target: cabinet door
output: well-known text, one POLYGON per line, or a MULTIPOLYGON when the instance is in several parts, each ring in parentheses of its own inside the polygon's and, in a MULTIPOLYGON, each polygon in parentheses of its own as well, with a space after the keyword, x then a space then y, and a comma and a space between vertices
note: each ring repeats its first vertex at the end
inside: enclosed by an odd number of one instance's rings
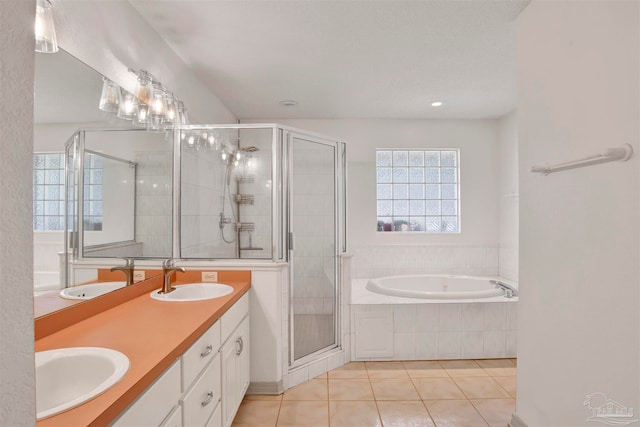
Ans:
POLYGON ((220 351, 221 361, 221 373, 222 395, 221 399, 223 424, 225 426, 230 425, 235 414, 236 396, 238 394, 239 384, 236 375, 236 346, 233 334, 223 346, 220 351))
POLYGON ((233 419, 248 387, 250 379, 249 325, 249 317, 247 316, 230 336, 221 349, 222 379, 222 408, 223 426, 229 426, 233 419))
POLYGON ((237 335, 240 340, 238 351, 239 351, 237 361, 237 371, 239 387, 238 394, 238 405, 240 404, 245 394, 250 382, 250 352, 249 345, 250 343, 249 318, 247 316, 238 328, 237 335))

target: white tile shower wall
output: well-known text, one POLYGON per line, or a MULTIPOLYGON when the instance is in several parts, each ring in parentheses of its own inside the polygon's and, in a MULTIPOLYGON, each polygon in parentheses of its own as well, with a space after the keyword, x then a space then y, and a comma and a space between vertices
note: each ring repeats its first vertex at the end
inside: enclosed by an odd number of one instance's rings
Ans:
POLYGON ((336 268, 333 255, 335 251, 334 234, 335 222, 334 212, 335 202, 333 195, 334 187, 334 153, 323 146, 302 141, 294 150, 293 161, 293 215, 295 239, 294 260, 294 274, 295 286, 293 294, 293 306, 296 314, 332 314, 334 305, 333 298, 334 293, 333 286, 336 268))
MULTIPOLYGON (((206 149, 199 150, 183 148, 181 153, 182 157, 181 174, 181 207, 182 257, 231 258, 236 256, 235 243, 229 244, 224 243, 219 225, 219 214, 224 210, 225 216, 231 217, 231 208, 235 209, 229 195, 225 195, 225 187, 224 183, 226 170, 219 153, 214 150, 206 149)), ((230 241, 235 240, 235 233, 229 223, 224 228, 225 237, 230 241)), ((230 193, 235 193, 236 182, 232 181, 230 185, 230 193)))
POLYGON ((241 148, 254 147, 258 150, 244 154, 250 157, 244 167, 237 171, 237 175, 247 175, 254 179, 250 182, 241 182, 238 186, 238 193, 254 196, 254 204, 239 204, 239 212, 240 222, 254 223, 254 231, 240 233, 240 248, 257 248, 255 249, 241 249, 240 258, 272 258, 272 136, 272 129, 240 129, 239 134, 241 148))
POLYGON ((444 304, 432 303, 408 304, 352 305, 351 330, 355 345, 352 351, 352 360, 412 360, 516 357, 517 302, 461 303, 444 304), (379 347, 379 333, 374 322, 357 322, 356 319, 366 318, 367 313, 372 313, 392 323, 393 337, 393 351, 388 350, 389 356, 371 357, 367 349, 379 347), (364 351, 358 351, 358 344, 364 351))
POLYGON ((143 256, 167 256, 171 254, 172 230, 171 216, 172 212, 172 151, 144 151, 135 153, 135 160, 138 164, 136 172, 137 185, 136 190, 136 241, 143 243, 143 256))
POLYGON ((353 256, 352 269, 353 278, 372 278, 393 275, 418 274, 452 274, 482 276, 496 276, 499 272, 499 249, 494 247, 459 246, 448 245, 368 245, 351 247, 353 256))

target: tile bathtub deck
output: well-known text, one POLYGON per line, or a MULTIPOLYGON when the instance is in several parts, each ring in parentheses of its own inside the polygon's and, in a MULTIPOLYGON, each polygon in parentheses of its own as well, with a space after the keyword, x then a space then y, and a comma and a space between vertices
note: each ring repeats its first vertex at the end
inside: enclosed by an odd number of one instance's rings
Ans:
POLYGON ((507 426, 515 409, 516 377, 516 359, 487 359, 481 360, 420 361, 390 362, 352 362, 289 390, 279 396, 247 395, 232 425, 239 427, 255 426, 364 427, 384 426, 403 427, 455 427, 507 426))

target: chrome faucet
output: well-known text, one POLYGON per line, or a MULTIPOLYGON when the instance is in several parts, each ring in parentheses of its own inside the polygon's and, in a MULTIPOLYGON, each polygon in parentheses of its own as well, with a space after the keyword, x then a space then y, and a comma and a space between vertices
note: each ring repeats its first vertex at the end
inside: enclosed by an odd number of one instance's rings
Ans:
POLYGON ((133 282, 134 264, 134 258, 124 257, 126 258, 122 258, 125 262, 125 266, 118 266, 111 268, 110 272, 117 271, 121 271, 125 274, 126 280, 126 286, 130 286, 133 282))
POLYGON ((163 271, 164 281, 163 288, 157 293, 162 294, 166 294, 171 292, 175 290, 171 285, 171 277, 176 271, 186 272, 186 269, 183 267, 175 267, 175 259, 166 259, 163 263, 163 271))
POLYGON ((495 280, 490 280, 489 283, 493 285, 497 288, 501 288, 504 292, 505 299, 506 298, 510 298, 517 297, 518 295, 518 289, 512 286, 501 281, 495 280))

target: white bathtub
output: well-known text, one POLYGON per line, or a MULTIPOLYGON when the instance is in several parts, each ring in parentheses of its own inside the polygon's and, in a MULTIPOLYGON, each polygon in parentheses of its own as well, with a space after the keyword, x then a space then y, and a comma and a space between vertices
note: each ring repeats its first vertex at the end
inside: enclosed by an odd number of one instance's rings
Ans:
POLYGON ((367 282, 366 289, 373 292, 385 295, 410 298, 431 299, 472 300, 505 296, 505 290, 490 282, 497 279, 517 290, 517 285, 508 282, 503 279, 482 277, 442 275, 407 275, 405 276, 393 276, 371 279, 367 282))
POLYGON ((421 275, 384 277, 375 279, 352 279, 350 308, 352 341, 351 354, 352 360, 435 360, 480 359, 517 357, 517 283, 497 277, 480 277, 429 274, 421 275), (506 297, 504 289, 496 289, 490 280, 499 281, 513 288, 514 297, 506 297))

